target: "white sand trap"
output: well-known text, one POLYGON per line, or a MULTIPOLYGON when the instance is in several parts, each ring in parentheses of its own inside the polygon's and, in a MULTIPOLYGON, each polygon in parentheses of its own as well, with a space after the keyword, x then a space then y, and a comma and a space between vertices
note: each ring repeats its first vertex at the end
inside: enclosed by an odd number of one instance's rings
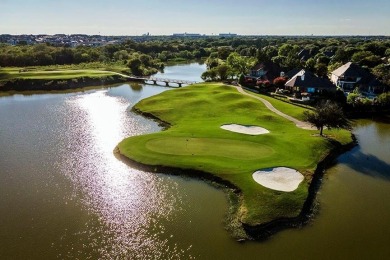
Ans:
POLYGON ((276 168, 272 168, 254 172, 253 175, 254 180, 261 185, 274 190, 289 192, 294 191, 299 185, 303 181, 304 177, 301 173, 293 169, 284 167, 278 167, 276 168))
POLYGON ((228 124, 220 126, 222 129, 234 132, 239 133, 250 135, 257 135, 266 134, 270 132, 266 129, 261 127, 255 126, 247 126, 235 124, 228 124))

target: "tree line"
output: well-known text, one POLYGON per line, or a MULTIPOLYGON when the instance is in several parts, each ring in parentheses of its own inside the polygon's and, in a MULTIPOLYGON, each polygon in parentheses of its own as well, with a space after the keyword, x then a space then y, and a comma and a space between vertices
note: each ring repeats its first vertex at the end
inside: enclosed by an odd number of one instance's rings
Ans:
POLYGON ((355 62, 371 71, 383 84, 390 85, 389 61, 390 57, 390 38, 336 37, 246 37, 212 37, 190 38, 164 37, 152 37, 141 40, 127 40, 123 42, 96 47, 88 46, 71 47, 64 45, 41 44, 29 45, 16 45, 0 44, 0 66, 4 67, 11 66, 23 67, 28 66, 37 66, 75 64, 95 62, 110 63, 114 62, 123 64, 130 68, 132 74, 151 74, 156 70, 163 68, 164 63, 171 61, 186 61, 196 59, 207 59, 208 70, 203 77, 207 80, 223 80, 230 77, 236 77, 242 73, 246 73, 250 67, 257 63, 272 61, 286 71, 295 68, 304 68, 324 77, 331 71, 349 61, 355 62))

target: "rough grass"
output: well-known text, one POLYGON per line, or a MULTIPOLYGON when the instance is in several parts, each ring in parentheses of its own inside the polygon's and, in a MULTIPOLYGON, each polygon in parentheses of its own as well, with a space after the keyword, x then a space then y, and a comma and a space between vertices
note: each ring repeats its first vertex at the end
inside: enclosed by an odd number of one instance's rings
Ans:
MULTIPOLYGON (((170 124, 167 130, 157 133, 132 137, 124 140, 118 145, 119 152, 129 158, 143 164, 155 166, 165 166, 183 169, 193 169, 210 173, 235 185, 241 192, 242 198, 239 213, 240 221, 250 225, 256 225, 278 219, 298 216, 308 195, 308 186, 317 163, 330 151, 333 146, 331 140, 314 135, 316 132, 297 128, 293 123, 271 112, 259 101, 247 96, 238 94, 235 88, 213 83, 193 85, 183 88, 168 91, 153 97, 140 101, 135 108, 145 113, 149 113, 170 124), (253 171, 278 166, 284 166, 296 169, 303 173, 306 178, 294 192, 279 192, 264 187, 255 182, 252 177, 253 171), (269 130, 269 134, 253 136, 235 133, 220 129, 221 125, 230 123, 261 126, 269 130)), ((344 143, 351 141, 350 133, 346 131, 338 131, 332 136, 344 143)), ((296 109, 285 104, 281 110, 288 114, 296 109)))

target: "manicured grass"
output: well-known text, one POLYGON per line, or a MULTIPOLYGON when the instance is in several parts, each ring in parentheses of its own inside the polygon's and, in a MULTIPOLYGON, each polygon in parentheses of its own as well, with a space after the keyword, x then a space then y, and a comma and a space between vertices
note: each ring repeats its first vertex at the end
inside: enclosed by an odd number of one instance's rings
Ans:
MULTIPOLYGON (((298 128, 291 122, 271 112, 259 101, 239 93, 235 88, 220 84, 204 83, 173 90, 142 100, 134 108, 148 114, 149 113, 171 125, 167 130, 157 133, 132 137, 124 140, 118 145, 119 152, 129 158, 143 164, 154 166, 166 166, 184 169, 192 169, 207 172, 219 177, 231 183, 240 189, 242 198, 239 213, 240 220, 244 223, 251 225, 259 224, 282 218, 295 217, 299 214, 308 195, 308 186, 317 163, 332 149, 333 145, 328 139, 314 135, 316 131, 303 130, 298 128), (252 175, 255 170, 278 166, 284 166, 296 169, 305 175, 305 180, 299 185, 298 189, 292 192, 283 192, 271 190, 260 185, 253 180, 252 175), (219 127, 230 123, 261 126, 269 130, 268 134, 253 136, 230 132, 219 127)), ((351 140, 349 131, 340 131, 334 137, 344 141, 351 140)), ((284 113, 294 111, 295 107, 288 107, 283 104, 284 113)))
POLYGON ((125 74, 129 72, 129 69, 122 63, 111 63, 93 62, 91 63, 86 63, 67 65, 34 66, 24 67, 0 67, 0 81, 6 81, 16 79, 50 80, 62 80, 73 79, 83 77, 87 77, 96 78, 109 76, 114 75, 121 73, 125 74))
POLYGON ((20 71, 20 68, 7 68, 3 69, 0 69, 1 80, 24 79, 37 79, 42 80, 71 79, 83 77, 100 77, 113 75, 117 74, 114 72, 110 72, 106 71, 89 69, 69 70, 58 70, 54 71, 48 70, 34 70, 20 71))
POLYGON ((309 110, 302 107, 298 106, 282 101, 266 95, 258 94, 253 92, 247 91, 247 92, 252 94, 253 95, 257 95, 264 99, 265 99, 271 103, 274 107, 280 111, 293 117, 299 120, 304 120, 303 113, 304 111, 309 110))
MULTIPOLYGON (((264 99, 265 99, 271 103, 275 108, 284 113, 300 120, 304 121, 304 117, 303 112, 309 109, 307 109, 300 106, 295 105, 291 103, 281 101, 281 100, 276 99, 269 96, 255 93, 248 91, 246 91, 254 95, 257 95, 264 99)), ((351 135, 348 131, 340 129, 324 129, 324 135, 333 138, 339 142, 343 145, 347 144, 351 142, 351 135)))

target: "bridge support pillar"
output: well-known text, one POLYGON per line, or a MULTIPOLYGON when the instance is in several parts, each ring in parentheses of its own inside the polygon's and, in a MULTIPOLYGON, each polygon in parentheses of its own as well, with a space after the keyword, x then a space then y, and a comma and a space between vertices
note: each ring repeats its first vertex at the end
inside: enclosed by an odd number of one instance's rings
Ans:
POLYGON ((157 85, 157 81, 155 80, 153 80, 153 84, 156 85, 157 85))
POLYGON ((167 87, 169 87, 169 82, 167 81, 165 82, 167 87))
POLYGON ((182 83, 178 83, 178 86, 181 87, 182 87, 182 83))

